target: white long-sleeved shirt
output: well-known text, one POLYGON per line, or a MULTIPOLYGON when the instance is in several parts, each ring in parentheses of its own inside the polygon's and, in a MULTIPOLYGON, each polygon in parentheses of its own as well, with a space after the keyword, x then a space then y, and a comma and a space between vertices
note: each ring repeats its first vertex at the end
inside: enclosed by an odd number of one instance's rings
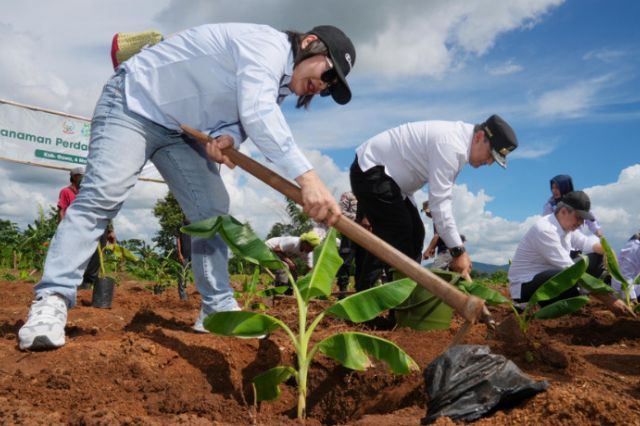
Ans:
POLYGON ((306 253, 300 249, 300 238, 292 236, 282 236, 280 237, 274 237, 269 239, 264 243, 272 250, 281 250, 288 258, 299 258, 306 262, 307 266, 312 269, 313 265, 313 252, 306 253))
POLYGON ((405 197, 409 197, 415 205, 413 194, 427 183, 429 192, 429 206, 432 212, 432 217, 439 235, 449 247, 462 246, 462 242, 452 212, 452 191, 455 180, 465 164, 469 161, 469 157, 474 126, 465 122, 435 121, 424 121, 408 123, 381 133, 368 140, 357 148, 358 164, 363 172, 375 166, 384 166, 385 173, 397 183, 405 197))
POLYGON ((121 65, 126 71, 125 90, 127 105, 131 110, 164 127, 181 132, 179 125, 185 124, 215 136, 226 134, 232 136, 237 147, 246 137, 250 138, 267 158, 283 171, 288 178, 294 178, 313 168, 296 144, 278 104, 290 92, 287 86, 293 72, 293 60, 291 46, 286 34, 264 25, 246 24, 211 24, 195 27, 173 35, 160 43, 145 49, 121 65))
MULTIPOLYGON (((620 251, 618 255, 618 260, 620 268, 620 271, 627 281, 631 286, 630 293, 630 299, 637 299, 640 294, 640 285, 633 285, 633 282, 640 272, 640 240, 636 239, 632 239, 627 242, 620 251)), ((621 283, 614 279, 612 279, 612 287, 622 296, 624 295, 622 288, 621 283)))
POLYGON ((559 223, 554 213, 541 218, 532 226, 519 243, 512 261, 508 274, 512 299, 521 299, 521 285, 532 280, 538 274, 544 271, 555 269, 563 269, 575 264, 570 255, 571 249, 578 249, 586 253, 593 253, 593 248, 599 241, 597 237, 593 236, 588 237, 579 231, 566 232, 559 223))

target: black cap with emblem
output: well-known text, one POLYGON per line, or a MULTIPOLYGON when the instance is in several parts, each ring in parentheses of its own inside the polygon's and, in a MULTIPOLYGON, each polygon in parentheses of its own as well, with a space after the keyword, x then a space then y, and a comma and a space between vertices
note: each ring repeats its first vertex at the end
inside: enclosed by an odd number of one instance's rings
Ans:
POLYGON ((491 115, 481 126, 481 127, 485 134, 491 145, 491 153, 497 163, 504 168, 506 168, 506 156, 518 147, 518 143, 516 135, 511 126, 498 115, 491 115))
POLYGON ((317 36, 327 47, 329 51, 329 56, 333 63, 337 78, 336 83, 331 85, 329 92, 336 102, 343 105, 349 102, 351 98, 351 92, 348 84, 346 80, 346 76, 351 70, 355 62, 356 54, 354 46, 350 39, 339 29, 333 26, 327 25, 314 27, 309 33, 317 36))

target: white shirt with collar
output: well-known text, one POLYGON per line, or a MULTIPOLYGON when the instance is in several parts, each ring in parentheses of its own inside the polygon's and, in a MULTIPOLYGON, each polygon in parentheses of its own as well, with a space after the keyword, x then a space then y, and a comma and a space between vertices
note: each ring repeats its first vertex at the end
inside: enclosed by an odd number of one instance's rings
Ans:
POLYGON ((465 164, 469 161, 469 157, 474 126, 465 122, 437 121, 423 121, 408 123, 381 133, 368 140, 357 148, 358 164, 363 172, 375 166, 384 166, 385 173, 397 183, 405 198, 409 197, 414 204, 413 194, 428 183, 429 197, 429 206, 432 212, 433 220, 440 236, 449 248, 463 245, 452 212, 452 191, 455 180, 465 164))
POLYGON ((307 266, 312 269, 313 265, 313 252, 305 252, 300 249, 300 238, 293 236, 282 236, 280 237, 274 237, 269 239, 264 243, 272 250, 280 249, 288 258, 299 258, 306 262, 307 266))
MULTIPOLYGON (((633 285, 633 282, 640 272, 640 239, 631 239, 623 246, 618 255, 618 260, 620 268, 620 271, 627 281, 631 286, 630 293, 630 299, 637 299, 640 294, 640 285, 633 285)), ((612 279, 612 286, 622 297, 624 294, 621 287, 621 283, 614 279, 612 279)))
POLYGON ((565 233, 554 213, 541 218, 532 226, 519 243, 512 261, 508 274, 512 299, 521 299, 521 285, 531 281, 538 274, 544 271, 556 269, 564 269, 574 264, 570 256, 571 249, 578 249, 585 253, 593 253, 593 246, 599 242, 598 238, 594 236, 588 237, 578 230, 565 233))
POLYGON ((178 33, 155 45, 145 49, 121 65, 126 71, 125 90, 127 105, 131 110, 166 128, 180 132, 180 124, 185 124, 215 136, 226 134, 233 136, 236 147, 248 136, 264 155, 292 179, 310 170, 312 166, 296 145, 278 104, 290 92, 287 86, 293 72, 293 60, 291 46, 286 34, 265 25, 245 24, 210 24, 196 27, 178 33))

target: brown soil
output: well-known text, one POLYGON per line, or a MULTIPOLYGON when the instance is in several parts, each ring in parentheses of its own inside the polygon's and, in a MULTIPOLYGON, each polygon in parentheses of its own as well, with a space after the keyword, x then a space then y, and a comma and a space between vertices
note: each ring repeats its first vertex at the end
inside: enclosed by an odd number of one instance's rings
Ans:
MULTIPOLYGON (((278 331, 265 340, 245 340, 193 333, 189 330, 200 306, 197 292, 190 287, 189 301, 180 301, 174 288, 155 296, 141 283, 123 280, 117 289, 112 310, 91 308, 91 290, 80 290, 77 307, 69 311, 66 347, 53 351, 31 353, 18 351, 16 335, 29 310, 32 285, 24 282, 0 282, 4 297, 0 306, 0 418, 3 424, 61 424, 106 425, 110 424, 263 425, 299 424, 295 419, 297 397, 292 383, 283 384, 280 400, 253 407, 250 381, 256 374, 278 364, 293 364, 293 354, 285 333, 278 331)), ((490 335, 482 324, 473 326, 464 343, 488 344, 494 353, 506 355, 532 378, 549 380, 550 389, 509 410, 497 412, 475 423, 481 425, 524 425, 528 424, 571 425, 640 425, 640 320, 616 319, 595 302, 573 317, 533 324, 528 332, 529 342, 513 339, 507 324, 490 335)), ((421 371, 407 376, 393 376, 380 364, 365 372, 350 371, 319 354, 310 372, 307 424, 390 425, 418 425, 425 414, 425 388, 421 371)), ((318 331, 318 338, 340 330, 361 329, 394 341, 416 360, 422 369, 447 348, 462 321, 456 318, 451 330, 431 332, 370 330, 365 326, 350 326, 336 319, 326 318, 318 331)), ((270 312, 291 324, 296 323, 293 300, 285 298, 276 301, 270 312)), ((499 323, 511 316, 507 308, 490 308, 499 323)), ((437 425, 454 424, 449 418, 439 418, 437 425)))

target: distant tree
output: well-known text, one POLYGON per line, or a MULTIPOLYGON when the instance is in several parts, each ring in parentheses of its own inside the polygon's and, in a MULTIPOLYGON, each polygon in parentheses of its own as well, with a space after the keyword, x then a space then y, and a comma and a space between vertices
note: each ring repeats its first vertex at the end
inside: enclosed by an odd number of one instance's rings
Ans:
POLYGON ((12 222, 9 220, 4 220, 0 219, 0 246, 15 246, 19 242, 20 238, 20 232, 16 223, 12 222))
POLYGON ((39 214, 32 224, 29 224, 22 234, 17 249, 23 254, 23 260, 29 262, 31 266, 37 269, 41 269, 45 258, 49 242, 55 233, 58 223, 58 210, 56 206, 50 205, 46 214, 43 207, 39 206, 39 214))
POLYGON ((508 279, 508 271, 504 270, 498 270, 492 273, 490 278, 493 283, 500 284, 508 284, 509 280, 508 279))
POLYGON ((472 270, 470 274, 470 277, 475 280, 478 279, 485 279, 490 276, 489 275, 488 273, 474 270, 472 270))
POLYGON ((266 237, 266 239, 268 239, 285 235, 290 235, 291 230, 291 226, 288 224, 284 224, 279 222, 274 224, 269 232, 266 237))
POLYGON ((287 205, 286 207, 286 211, 289 218, 289 223, 284 223, 278 222, 273 225, 267 236, 267 239, 285 235, 290 235, 297 236, 309 231, 313 228, 312 220, 303 212, 302 208, 297 205, 293 200, 286 198, 287 205))
POLYGON ((8 220, 0 220, 0 267, 6 268, 14 266, 14 252, 20 240, 20 232, 16 224, 8 220))
POLYGON ((163 256, 166 256, 171 251, 172 256, 177 258, 176 253, 177 248, 176 243, 176 232, 178 227, 182 225, 183 221, 183 213, 177 201, 171 192, 168 192, 164 199, 159 199, 156 203, 153 210, 154 216, 159 219, 160 229, 152 239, 159 249, 163 250, 163 256))

